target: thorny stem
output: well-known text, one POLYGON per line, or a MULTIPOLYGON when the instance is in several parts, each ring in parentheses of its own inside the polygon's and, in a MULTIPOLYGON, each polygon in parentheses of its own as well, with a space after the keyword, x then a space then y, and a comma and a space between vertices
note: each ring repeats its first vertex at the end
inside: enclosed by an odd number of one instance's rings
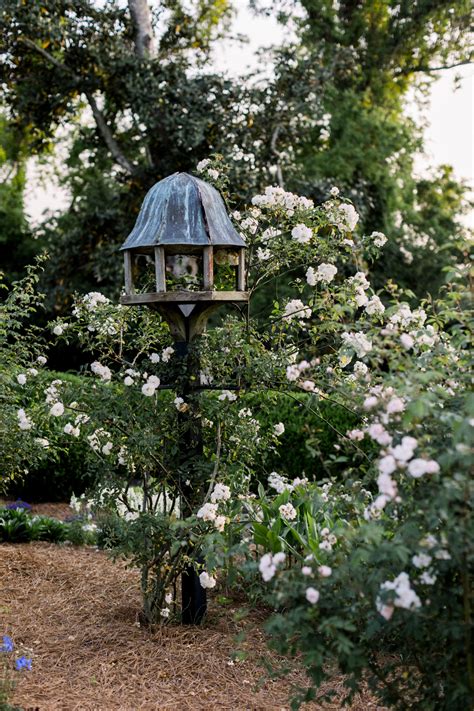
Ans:
POLYGON ((367 461, 370 461, 369 457, 356 445, 354 441, 347 437, 347 435, 341 432, 335 427, 325 418, 322 415, 312 408, 306 403, 301 403, 295 396, 288 392, 283 391, 284 394, 294 400, 300 404, 303 404, 303 406, 317 417, 323 421, 329 427, 341 437, 345 439, 350 442, 367 461))
POLYGON ((208 490, 203 503, 206 503, 209 499, 211 495, 217 475, 219 466, 221 449, 221 425, 220 421, 217 423, 216 434, 217 441, 216 446, 216 457, 214 466, 213 471, 211 476, 208 490))
POLYGON ((265 272, 259 279, 257 278, 253 286, 249 291, 249 294, 252 295, 256 290, 278 278, 279 279, 286 275, 291 273, 305 266, 305 263, 300 263, 282 272, 274 273, 272 276, 265 280, 265 272))

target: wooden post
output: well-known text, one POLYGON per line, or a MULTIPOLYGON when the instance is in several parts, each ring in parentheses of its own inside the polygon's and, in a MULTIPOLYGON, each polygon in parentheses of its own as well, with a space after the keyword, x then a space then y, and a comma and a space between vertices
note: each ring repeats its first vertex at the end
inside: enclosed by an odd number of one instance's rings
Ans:
POLYGON ((128 296, 134 293, 132 271, 132 263, 131 254, 130 250, 124 250, 124 261, 125 283, 125 291, 128 296))
MULTIPOLYGON (((180 436, 179 459, 179 484, 181 496, 181 517, 185 519, 193 514, 199 500, 202 500, 206 486, 202 479, 202 474, 197 464, 203 456, 203 443, 201 425, 201 420, 193 415, 188 411, 178 413, 178 419, 180 436)), ((207 609, 207 597, 206 590, 201 586, 198 573, 191 562, 185 568, 181 576, 182 586, 182 624, 200 625, 207 609)), ((190 324, 188 318, 185 330, 187 335, 186 340, 175 342, 175 358, 180 358, 182 365, 181 370, 182 374, 175 394, 191 405, 191 410, 196 410, 198 406, 198 401, 192 390, 192 382, 198 380, 199 362, 195 360, 195 354, 190 354, 189 343, 190 324)), ((204 564, 202 558, 198 555, 196 563, 204 564)))
POLYGON ((166 285, 165 262, 165 256, 164 247, 158 246, 154 248, 155 264, 156 286, 156 292, 166 292, 166 285))
POLYGON ((246 281, 245 253, 245 249, 241 248, 239 251, 239 260, 237 270, 237 291, 245 291, 246 281))
POLYGON ((213 256, 213 246, 207 246, 203 248, 203 287, 204 291, 208 291, 213 289, 214 283, 213 256))

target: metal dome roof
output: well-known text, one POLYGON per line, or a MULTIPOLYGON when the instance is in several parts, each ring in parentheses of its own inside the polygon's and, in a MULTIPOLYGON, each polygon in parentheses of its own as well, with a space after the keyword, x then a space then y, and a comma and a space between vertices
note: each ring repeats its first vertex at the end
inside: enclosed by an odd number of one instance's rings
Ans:
POLYGON ((245 242, 233 226, 227 213, 223 199, 217 190, 207 183, 186 173, 177 172, 155 184, 146 195, 139 213, 135 226, 120 249, 125 250, 131 249, 147 251, 153 247, 161 245, 170 245, 186 247, 201 246, 225 246, 246 247, 245 242))

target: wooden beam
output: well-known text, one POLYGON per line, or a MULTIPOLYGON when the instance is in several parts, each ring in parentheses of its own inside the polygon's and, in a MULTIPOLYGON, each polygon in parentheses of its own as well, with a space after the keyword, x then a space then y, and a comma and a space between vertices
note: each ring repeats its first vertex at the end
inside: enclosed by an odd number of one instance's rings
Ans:
POLYGON ((203 287, 204 291, 212 289, 214 285, 214 276, 213 253, 213 246, 207 246, 203 248, 203 287))
POLYGON ((132 263, 131 252, 128 250, 124 250, 124 268, 125 288, 126 294, 130 295, 134 294, 133 280, 132 271, 132 263))
POLYGON ((166 284, 165 261, 165 254, 164 247, 160 246, 154 247, 155 264, 156 286, 156 292, 166 292, 166 284))
POLYGON ((239 249, 239 261, 237 269, 237 290, 240 292, 245 292, 246 284, 246 274, 245 253, 245 249, 239 249))
POLYGON ((234 302, 238 303, 243 302, 247 302, 249 297, 247 292, 241 291, 203 291, 199 292, 185 291, 170 291, 166 292, 148 293, 124 295, 121 299, 121 303, 125 305, 131 305, 161 303, 177 304, 205 302, 217 303, 222 302, 234 302))

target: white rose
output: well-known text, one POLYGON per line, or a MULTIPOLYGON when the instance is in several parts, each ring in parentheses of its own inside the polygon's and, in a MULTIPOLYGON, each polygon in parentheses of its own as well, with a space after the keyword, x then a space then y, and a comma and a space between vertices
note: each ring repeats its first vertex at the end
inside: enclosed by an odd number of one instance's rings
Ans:
POLYGON ((217 582, 215 578, 211 576, 205 571, 203 571, 199 576, 200 583, 203 588, 206 589, 210 589, 215 587, 216 583, 217 582))
POLYGON ((312 604, 316 604, 318 602, 320 595, 319 591, 312 587, 308 587, 306 590, 305 595, 306 599, 312 604))
POLYGON ((64 412, 64 405, 60 402, 56 402, 51 408, 49 412, 50 416, 61 416, 64 412))
POLYGON ((400 341, 402 345, 406 350, 410 350, 413 347, 414 343, 414 339, 408 334, 405 333, 400 336, 400 341))
POLYGON ((294 240, 302 244, 308 243, 311 239, 313 234, 312 229, 301 223, 295 226, 292 230, 291 234, 294 240))
POLYGON ((378 247, 382 247, 387 242, 387 238, 384 234, 380 232, 375 231, 371 233, 370 237, 373 241, 373 244, 378 247))
POLYGON ((274 433, 276 436, 280 436, 285 432, 285 428, 283 423, 279 422, 274 427, 274 433))
POLYGON ((297 512, 296 510, 291 503, 287 503, 280 506, 279 509, 280 515, 284 518, 288 520, 294 520, 297 516, 297 512))
POLYGON ((148 397, 150 397, 154 395, 156 390, 155 386, 147 382, 142 386, 141 390, 144 395, 148 397))
POLYGON ((333 264, 323 263, 318 266, 315 276, 316 281, 320 281, 328 283, 333 280, 338 270, 333 264))
POLYGON ((332 568, 328 566, 324 565, 318 567, 318 573, 323 577, 330 577, 332 573, 332 568))
POLYGON ((198 172, 202 172, 206 170, 207 166, 211 163, 210 159, 204 159, 199 162, 196 167, 198 172))

